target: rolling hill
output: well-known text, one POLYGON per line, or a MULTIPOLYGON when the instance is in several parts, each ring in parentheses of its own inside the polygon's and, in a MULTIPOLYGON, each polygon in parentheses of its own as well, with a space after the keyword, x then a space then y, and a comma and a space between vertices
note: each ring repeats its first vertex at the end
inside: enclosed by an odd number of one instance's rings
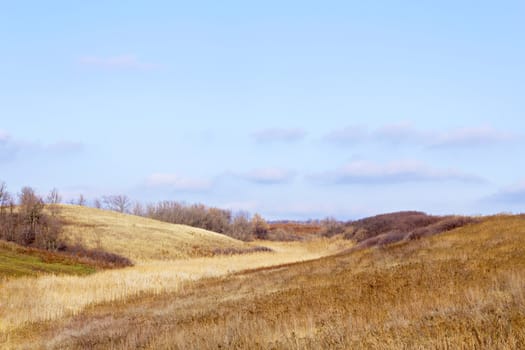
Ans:
POLYGON ((162 260, 215 255, 216 251, 232 249, 241 250, 249 248, 247 244, 224 235, 202 229, 181 225, 171 224, 141 217, 104 210, 72 205, 60 205, 60 217, 65 221, 64 234, 67 242, 71 244, 80 243, 88 248, 98 248, 127 257, 134 261, 141 260, 162 260))
POLYGON ((147 295, 87 309, 80 314, 42 325, 38 336, 32 327, 18 332, 19 340, 31 335, 31 344, 40 344, 50 348, 93 349, 119 348, 176 349, 192 348, 309 349, 329 348, 340 349, 418 349, 422 348, 465 349, 517 349, 525 347, 525 216, 495 216, 439 235, 326 257, 318 260, 245 271, 219 279, 205 279, 186 285, 183 290, 154 295, 147 295))

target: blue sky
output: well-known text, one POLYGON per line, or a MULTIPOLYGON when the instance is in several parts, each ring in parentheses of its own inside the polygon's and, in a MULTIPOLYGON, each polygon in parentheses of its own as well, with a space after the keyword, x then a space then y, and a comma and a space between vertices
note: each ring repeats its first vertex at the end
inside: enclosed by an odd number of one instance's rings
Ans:
POLYGON ((168 199, 258 212, 271 219, 303 219, 330 216, 348 219, 389 211, 413 209, 434 213, 482 214, 500 212, 522 212, 525 205, 525 163, 520 160, 525 144, 525 4, 521 1, 322 1, 194 1, 88 1, 20 1, 3 3, 0 12, 0 177, 14 193, 27 184, 44 194, 56 186, 67 200, 82 194, 91 199, 120 192, 143 202, 168 199))

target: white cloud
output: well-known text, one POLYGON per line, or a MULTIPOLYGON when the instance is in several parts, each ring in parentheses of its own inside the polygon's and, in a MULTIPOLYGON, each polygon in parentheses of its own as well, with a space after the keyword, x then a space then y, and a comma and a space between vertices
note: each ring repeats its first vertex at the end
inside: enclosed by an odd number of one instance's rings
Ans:
POLYGON ((275 142, 292 142, 297 141, 302 139, 306 136, 306 132, 303 129, 297 128, 284 129, 280 128, 270 128, 256 131, 252 135, 256 141, 260 143, 275 142))
POLYGON ((9 133, 7 131, 0 129, 0 142, 4 143, 8 141, 11 137, 9 133))
POLYGON ((48 144, 43 144, 39 142, 30 141, 14 138, 7 132, 3 130, 0 130, 0 161, 11 161, 21 157, 31 157, 43 155, 44 156, 54 156, 72 153, 77 153, 83 150, 84 147, 82 143, 73 141, 64 141, 48 144))
POLYGON ((441 147, 472 147, 490 145, 514 140, 517 136, 511 132, 501 131, 489 126, 483 126, 479 127, 475 127, 455 129, 440 133, 434 136, 433 140, 431 142, 430 146, 441 147))
POLYGON ((473 183, 483 182, 483 179, 477 176, 463 173, 453 169, 447 169, 445 170, 433 168, 421 162, 413 161, 399 161, 386 164, 381 164, 365 161, 354 161, 334 171, 318 174, 311 176, 312 179, 320 182, 337 184, 389 184, 419 182, 431 182, 454 181, 473 183))
POLYGON ((64 153, 77 152, 81 152, 84 148, 84 144, 80 142, 70 141, 58 141, 60 142, 53 143, 46 146, 45 147, 46 149, 50 151, 64 153))
POLYGON ((260 169, 255 169, 241 176, 246 180, 260 184, 278 184, 287 183, 291 181, 295 175, 292 171, 286 169, 272 168, 264 168, 260 169))
POLYGON ((125 69, 148 70, 158 68, 158 65, 153 64, 141 61, 134 55, 128 54, 123 55, 111 56, 106 57, 96 56, 84 56, 79 59, 79 62, 84 65, 93 66, 111 69, 125 69))
POLYGON ((379 128, 373 133, 372 137, 377 140, 395 144, 410 143, 420 143, 424 144, 430 139, 435 137, 432 132, 418 130, 409 123, 399 123, 395 124, 390 124, 383 126, 379 128))
POLYGON ((487 198, 491 202, 495 202, 509 204, 525 204, 525 181, 522 182, 502 189, 498 192, 487 198))
POLYGON ((326 135, 323 140, 338 144, 353 144, 362 142, 371 143, 379 142, 399 145, 403 144, 408 145, 415 145, 433 148, 446 147, 467 148, 487 146, 513 141, 517 139, 517 135, 512 132, 499 130, 489 126, 477 126, 444 130, 426 130, 418 129, 411 124, 405 122, 403 123, 391 124, 385 125, 374 130, 370 131, 358 126, 348 126, 340 129, 334 130, 326 135))
POLYGON ((208 190, 212 187, 212 183, 210 181, 206 180, 197 179, 182 177, 176 174, 160 173, 154 173, 149 176, 146 180, 146 185, 149 187, 159 187, 168 188, 173 190, 184 191, 204 191, 208 190))
POLYGON ((341 129, 331 131, 331 132, 324 136, 324 140, 330 142, 338 144, 353 144, 364 141, 369 137, 368 130, 360 126, 348 126, 341 129))

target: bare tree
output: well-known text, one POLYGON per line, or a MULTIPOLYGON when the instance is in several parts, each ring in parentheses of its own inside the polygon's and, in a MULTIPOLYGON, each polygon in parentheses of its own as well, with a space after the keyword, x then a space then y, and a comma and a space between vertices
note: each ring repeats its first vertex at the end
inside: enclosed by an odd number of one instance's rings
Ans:
POLYGON ((1 183, 0 186, 0 210, 2 210, 9 205, 9 203, 11 200, 11 196, 8 191, 5 183, 1 183))
POLYGON ((245 212, 239 212, 234 217, 228 233, 231 237, 245 241, 249 241, 253 239, 252 231, 253 233, 253 227, 249 219, 249 215, 245 212))
POLYGON ((23 228, 21 232, 21 239, 24 244, 28 245, 34 242, 36 237, 39 222, 43 214, 42 211, 44 206, 44 202, 41 197, 37 195, 33 188, 29 187, 24 187, 19 194, 19 201, 20 211, 23 221, 23 228))
POLYGON ((125 213, 128 212, 131 205, 131 201, 130 198, 125 195, 112 195, 110 196, 105 196, 104 195, 103 200, 107 208, 121 213, 125 213))
POLYGON ((56 188, 53 188, 50 192, 46 198, 46 202, 50 205, 48 207, 50 211, 52 216, 57 216, 59 212, 59 208, 57 204, 59 204, 62 200, 62 198, 56 188))
POLYGON ((50 192, 46 198, 46 202, 49 204, 57 204, 61 203, 62 199, 62 198, 57 189, 55 188, 53 188, 50 192))
POLYGON ((145 211, 143 205, 139 202, 135 202, 132 209, 132 214, 138 216, 144 216, 145 211))
POLYGON ((102 208, 102 204, 100 199, 99 198, 95 198, 93 202, 93 206, 98 209, 101 209, 102 208))
POLYGON ((269 229, 269 225, 267 223, 259 214, 255 214, 253 217, 251 222, 254 236, 258 239, 263 239, 267 238, 268 233, 269 229))
POLYGON ((86 200, 83 194, 79 194, 79 197, 77 199, 76 204, 80 206, 85 206, 86 204, 86 200))

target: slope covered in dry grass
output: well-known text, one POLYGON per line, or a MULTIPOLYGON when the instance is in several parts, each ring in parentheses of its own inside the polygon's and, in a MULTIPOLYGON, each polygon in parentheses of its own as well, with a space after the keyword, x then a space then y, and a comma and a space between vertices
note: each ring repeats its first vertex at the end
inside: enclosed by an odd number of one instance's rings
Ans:
MULTIPOLYGON (((238 255, 189 258, 173 260, 151 260, 138 262, 135 266, 122 269, 101 271, 86 277, 45 275, 37 278, 22 278, 12 279, 0 284, 0 346, 16 329, 28 324, 37 324, 43 321, 58 322, 61 318, 79 314, 88 309, 102 303, 117 305, 140 295, 161 295, 183 290, 194 281, 202 278, 223 276, 246 269, 273 266, 286 263, 316 259, 349 247, 349 241, 324 239, 310 242, 291 242, 287 243, 275 242, 268 242, 271 251, 260 252, 238 255)), ((261 244, 266 242, 256 242, 253 244, 261 244)))
POLYGON ((182 225, 171 224, 136 216, 117 213, 110 211, 71 205, 60 205, 60 215, 66 224, 64 230, 67 241, 73 244, 79 241, 88 248, 98 248, 124 256, 133 260, 162 260, 213 255, 215 250, 226 249, 232 249, 241 250, 247 247, 245 243, 220 234, 205 230, 182 225))
POLYGON ((34 347, 110 349, 114 348, 183 349, 187 348, 312 349, 326 348, 415 349, 427 348, 446 349, 516 349, 525 348, 525 216, 497 216, 437 236, 328 257, 309 262, 248 271, 222 278, 206 279, 187 284, 180 290, 165 293, 140 295, 120 302, 98 305, 77 315, 20 329, 11 337, 12 345, 21 342, 34 347))

